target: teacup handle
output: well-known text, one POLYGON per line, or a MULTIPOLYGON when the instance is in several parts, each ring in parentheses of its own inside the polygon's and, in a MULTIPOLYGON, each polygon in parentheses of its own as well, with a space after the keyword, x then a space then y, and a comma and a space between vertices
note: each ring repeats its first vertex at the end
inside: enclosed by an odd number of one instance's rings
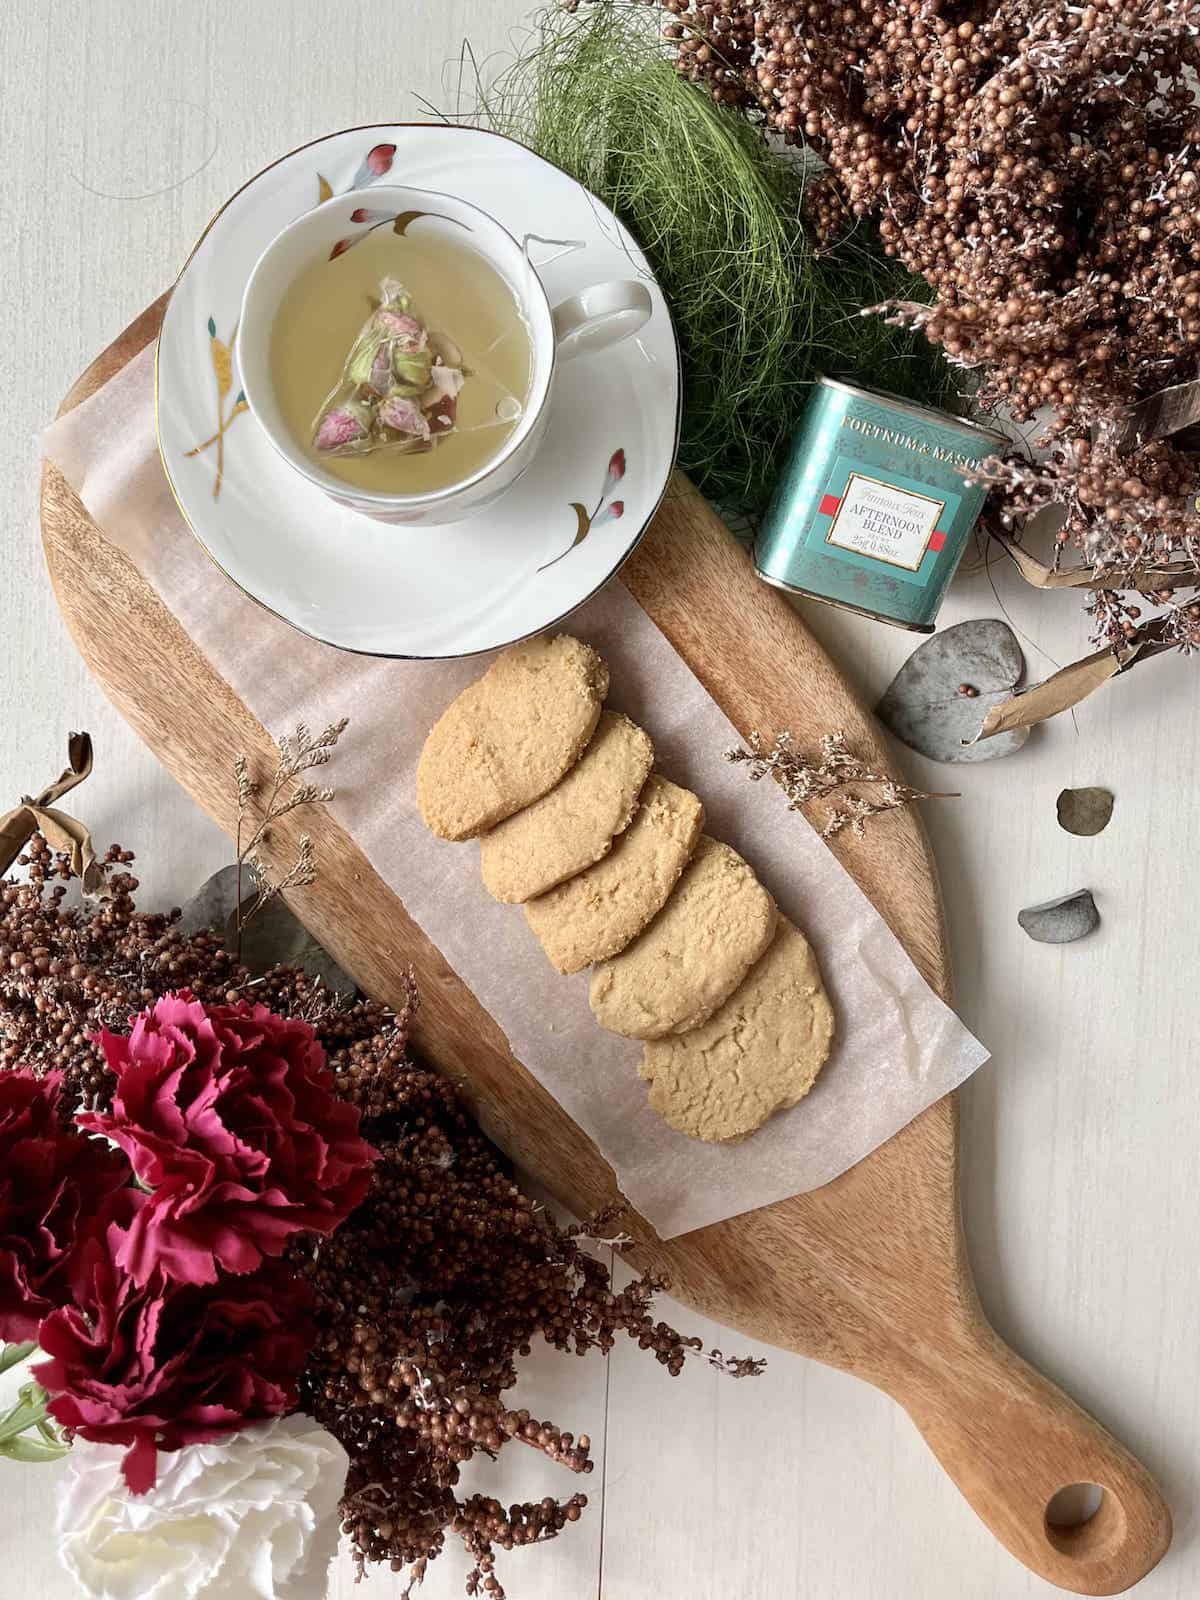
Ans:
POLYGON ((614 280, 593 285, 557 305, 552 314, 558 359, 565 361, 585 352, 595 352, 612 346, 637 333, 649 320, 654 306, 646 284, 633 280, 614 280))

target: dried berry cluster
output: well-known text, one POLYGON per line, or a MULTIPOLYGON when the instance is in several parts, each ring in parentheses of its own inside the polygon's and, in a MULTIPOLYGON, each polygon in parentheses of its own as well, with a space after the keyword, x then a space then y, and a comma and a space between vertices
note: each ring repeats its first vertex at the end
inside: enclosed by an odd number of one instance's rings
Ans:
POLYGON ((836 179, 827 172, 808 180, 805 186, 802 207, 803 219, 821 251, 830 250, 849 230, 853 221, 842 190, 836 179))
MULTIPOLYGON (((659 1284, 645 1277, 616 1292, 606 1267, 582 1247, 595 1229, 561 1228, 517 1187, 495 1148, 480 1134, 452 1084, 408 1058, 407 1031, 415 996, 399 1013, 367 1000, 341 1005, 300 969, 278 966, 254 978, 211 932, 181 933, 177 913, 157 915, 136 911, 130 853, 113 846, 104 858, 107 898, 83 908, 67 904, 71 867, 36 834, 21 859, 28 880, 0 882, 0 1065, 62 1071, 64 1108, 110 1104, 113 1077, 90 1037, 102 1026, 125 1032, 130 1015, 182 986, 208 1002, 254 998, 279 1014, 305 1016, 323 1043, 339 1092, 361 1107, 364 1133, 381 1152, 369 1198, 336 1233, 297 1247, 293 1259, 316 1292, 319 1334, 301 1386, 301 1405, 340 1438, 352 1459, 342 1514, 359 1563, 386 1561, 416 1582, 451 1532, 460 1537, 475 1561, 468 1590, 502 1597, 493 1551, 546 1539, 577 1519, 587 1500, 581 1494, 506 1507, 482 1495, 457 1496, 460 1467, 478 1452, 493 1455, 514 1439, 579 1473, 590 1471, 589 1443, 503 1402, 535 1337, 577 1354, 611 1349, 618 1332, 631 1336, 673 1374, 700 1345, 652 1318, 648 1306, 659 1284)), ((736 1376, 757 1370, 759 1362, 707 1357, 736 1376)))
MULTIPOLYGON (((1200 113, 1193 85, 1200 62, 1199 0, 955 0, 647 0, 671 13, 664 26, 682 73, 790 140, 808 140, 827 160, 852 213, 875 220, 888 251, 934 287, 936 303, 886 308, 927 333, 957 363, 979 374, 979 403, 1027 418, 1050 406, 1046 464, 1000 469, 1010 525, 1051 502, 1066 508, 1058 548, 1073 544, 1111 589, 1133 588, 1165 607, 1159 634, 1186 649, 1200 647, 1200 609, 1171 597, 1179 582, 1193 587, 1200 562, 1200 520, 1193 503, 1200 457, 1161 436, 1168 424, 1134 407, 1165 388, 1195 379, 1200 348, 1200 113)), ((1096 610, 1100 636, 1121 644, 1144 625, 1137 610, 1109 595, 1096 610)), ((815 206, 822 234, 836 218, 824 197, 815 206)))
POLYGON ((223 949, 219 934, 202 933, 186 938, 173 927, 171 916, 137 913, 133 899, 138 880, 124 869, 134 856, 114 845, 104 857, 108 896, 86 910, 66 904, 72 874, 66 856, 53 854, 40 834, 34 835, 20 860, 28 869, 26 882, 0 882, 0 1067, 27 1065, 40 1073, 57 1069, 63 1074, 65 1109, 106 1103, 112 1077, 92 1037, 102 1026, 125 1032, 129 1017, 171 989, 187 987, 206 1002, 240 998, 239 986, 248 976, 223 949))
MULTIPOLYGON (((533 1447, 576 1473, 591 1472, 590 1442, 506 1405, 503 1398, 535 1336, 577 1354, 610 1349, 618 1332, 630 1334, 674 1373, 698 1343, 653 1320, 647 1307, 656 1284, 644 1279, 615 1294, 604 1266, 581 1248, 579 1229, 561 1229, 512 1182, 443 1079, 398 1063, 386 1109, 367 1126, 383 1156, 371 1197, 341 1230, 318 1246, 306 1271, 320 1299, 322 1329, 305 1382, 304 1407, 340 1437, 352 1456, 344 1522, 361 1560, 388 1561, 395 1570, 421 1565, 441 1549, 447 1528, 460 1535, 478 1564, 474 1582, 497 1595, 492 1546, 507 1549, 553 1535, 580 1514, 585 1496, 505 1507, 478 1495, 457 1499, 460 1466, 478 1452, 494 1455, 512 1439, 533 1447)), ((374 1068, 366 1072, 364 1107, 379 1102, 374 1068)), ((345 1091, 356 1097, 356 1067, 348 1066, 345 1091)))

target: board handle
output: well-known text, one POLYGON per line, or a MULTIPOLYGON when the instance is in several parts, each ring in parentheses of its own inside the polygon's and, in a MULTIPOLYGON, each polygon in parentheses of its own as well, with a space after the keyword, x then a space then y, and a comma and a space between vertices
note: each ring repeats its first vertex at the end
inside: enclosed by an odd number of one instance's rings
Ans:
POLYGON ((1173 1531, 1170 1510, 1147 1469, 1095 1419, 1007 1346, 979 1314, 928 1365, 914 1371, 909 1384, 891 1387, 956 1485, 989 1528, 1017 1559, 1045 1580, 1073 1593, 1099 1596, 1123 1593, 1149 1573, 1167 1551, 1173 1531), (1104 1495, 1092 1517, 1075 1527, 1057 1526, 1046 1515, 1057 1493, 1072 1485, 1098 1485, 1104 1495))

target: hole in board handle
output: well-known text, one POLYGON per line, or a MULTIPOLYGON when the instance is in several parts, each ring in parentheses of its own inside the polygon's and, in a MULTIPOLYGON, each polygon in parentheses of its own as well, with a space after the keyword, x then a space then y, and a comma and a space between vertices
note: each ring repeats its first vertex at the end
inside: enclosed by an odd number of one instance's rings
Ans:
POLYGON ((1047 1525, 1062 1532, 1077 1529, 1088 1523, 1098 1512, 1104 1499, 1104 1489, 1093 1483, 1078 1483, 1067 1485, 1057 1491, 1046 1506, 1045 1517, 1047 1525))
POLYGON ((1125 1538, 1126 1520, 1122 1506, 1116 1496, 1095 1483, 1083 1482, 1064 1485, 1048 1500, 1044 1515, 1045 1533, 1052 1546, 1062 1554, 1087 1562, 1109 1557, 1125 1538))

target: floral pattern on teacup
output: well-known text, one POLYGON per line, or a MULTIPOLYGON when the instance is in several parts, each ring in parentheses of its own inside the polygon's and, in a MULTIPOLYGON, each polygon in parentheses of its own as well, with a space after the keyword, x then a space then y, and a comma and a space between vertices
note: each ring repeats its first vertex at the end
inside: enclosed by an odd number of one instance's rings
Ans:
POLYGON ((349 220, 356 225, 367 225, 364 232, 338 239, 330 250, 329 261, 334 260, 382 226, 390 224, 394 233, 403 237, 411 224, 420 218, 430 216, 454 223, 467 231, 471 231, 467 223, 439 212, 417 209, 411 209, 396 213, 365 207, 360 207, 352 211, 349 220))

